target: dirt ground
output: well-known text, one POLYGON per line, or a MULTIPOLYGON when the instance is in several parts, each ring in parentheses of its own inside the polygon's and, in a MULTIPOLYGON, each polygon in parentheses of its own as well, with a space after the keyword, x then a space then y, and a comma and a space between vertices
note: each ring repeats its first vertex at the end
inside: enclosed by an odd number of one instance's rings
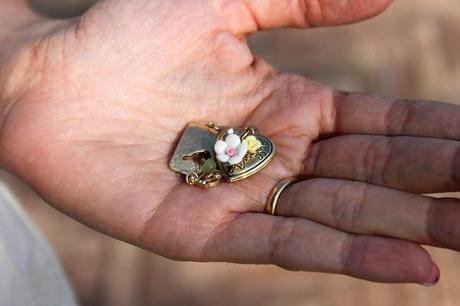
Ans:
MULTIPOLYGON (((181 263, 168 260, 107 237, 84 226, 55 211, 40 200, 16 179, 1 172, 0 177, 10 183, 38 225, 49 239, 58 254, 83 306, 133 306, 148 305, 171 306, 254 306, 400 306, 447 306, 460 305, 460 253, 429 248, 442 271, 441 283, 432 289, 414 285, 380 285, 341 276, 290 272, 273 267, 224 264, 181 263)), ((418 97, 460 103, 460 0, 396 0, 394 5, 383 15, 366 23, 337 28, 306 30, 282 30, 260 33, 250 38, 253 50, 281 70, 299 73, 342 89, 372 92, 389 96, 418 97)))

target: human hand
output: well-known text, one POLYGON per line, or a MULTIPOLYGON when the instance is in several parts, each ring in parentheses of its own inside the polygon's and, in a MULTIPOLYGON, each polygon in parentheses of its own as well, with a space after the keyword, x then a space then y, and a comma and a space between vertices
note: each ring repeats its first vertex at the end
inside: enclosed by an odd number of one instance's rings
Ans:
POLYGON ((299 76, 278 73, 268 64, 252 55, 245 41, 245 36, 258 30, 289 26, 303 27, 341 24, 371 17, 384 9, 390 1, 298 1, 276 0, 257 3, 253 1, 175 1, 107 0, 97 4, 80 18, 61 21, 42 20, 20 45, 12 43, 0 71, 2 111, 0 137, 0 165, 20 177, 52 205, 75 219, 107 234, 173 259, 201 261, 225 261, 241 263, 274 264, 288 269, 340 273, 374 281, 432 283, 440 272, 420 243, 460 250, 457 240, 460 201, 453 199, 434 199, 417 194, 460 190, 460 107, 425 101, 392 100, 373 96, 340 92, 299 76), (214 122, 222 126, 256 126, 277 145, 277 153, 271 164, 260 173, 243 181, 206 190, 188 186, 168 168, 168 161, 183 128, 191 121, 214 122), (283 192, 276 217, 262 214, 270 190, 282 178, 292 176, 305 179, 283 192))

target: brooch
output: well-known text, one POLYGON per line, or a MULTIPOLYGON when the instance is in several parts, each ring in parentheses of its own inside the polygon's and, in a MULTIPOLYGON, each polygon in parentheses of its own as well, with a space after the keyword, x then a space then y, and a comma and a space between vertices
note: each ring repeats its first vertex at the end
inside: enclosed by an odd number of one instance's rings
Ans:
POLYGON ((263 135, 256 129, 251 127, 237 128, 221 128, 212 123, 201 125, 197 123, 191 123, 186 128, 180 139, 170 162, 170 168, 174 171, 185 175, 185 179, 188 184, 205 188, 213 187, 219 184, 223 180, 232 183, 247 178, 256 173, 268 165, 273 158, 275 153, 275 147, 272 141, 263 135))

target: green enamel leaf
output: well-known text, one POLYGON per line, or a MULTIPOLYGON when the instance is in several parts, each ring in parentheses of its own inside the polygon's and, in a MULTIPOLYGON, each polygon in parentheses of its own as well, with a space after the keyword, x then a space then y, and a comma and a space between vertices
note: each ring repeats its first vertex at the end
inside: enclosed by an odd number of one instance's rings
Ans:
POLYGON ((201 169, 204 174, 208 174, 215 170, 217 166, 215 161, 212 159, 207 159, 203 164, 201 168, 201 169))

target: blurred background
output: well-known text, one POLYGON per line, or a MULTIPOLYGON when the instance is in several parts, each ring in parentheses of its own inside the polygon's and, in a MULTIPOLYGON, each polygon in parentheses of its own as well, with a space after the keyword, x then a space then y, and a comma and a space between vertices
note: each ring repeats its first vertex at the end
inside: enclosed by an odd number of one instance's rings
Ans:
MULTIPOLYGON (((82 306, 136 306, 140 305, 179 306, 251 306, 255 305, 272 306, 386 306, 403 305, 407 306, 460 305, 460 253, 429 248, 442 271, 440 284, 432 289, 414 285, 380 285, 341 276, 284 271, 275 267, 225 264, 181 263, 168 260, 107 237, 84 226, 59 213, 44 203, 15 178, 1 171, 0 178, 10 184, 35 221, 48 238, 62 261, 82 306)), ((345 27, 308 30, 282 30, 260 33, 251 37, 250 42, 254 52, 263 57, 281 70, 299 73, 342 89, 371 92, 385 95, 412 98, 420 97, 460 103, 460 0, 396 0, 393 6, 384 14, 370 21, 345 27)), ((84 10, 93 0, 33 0, 34 6, 54 16, 68 16, 84 10)))

